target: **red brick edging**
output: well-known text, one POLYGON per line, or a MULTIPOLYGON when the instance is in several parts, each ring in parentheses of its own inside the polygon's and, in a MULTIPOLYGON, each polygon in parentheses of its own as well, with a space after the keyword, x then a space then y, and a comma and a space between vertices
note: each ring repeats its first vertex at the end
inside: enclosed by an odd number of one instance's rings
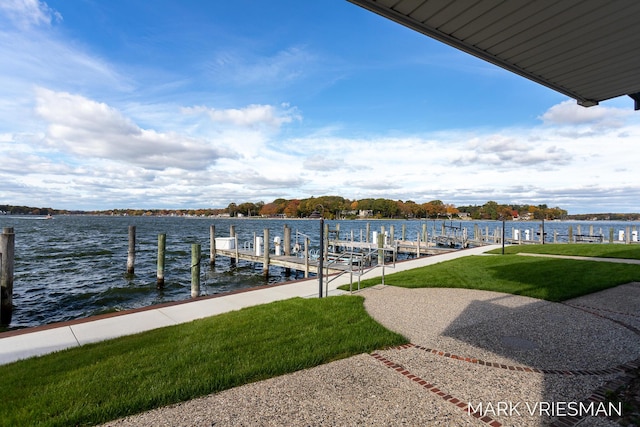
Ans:
MULTIPOLYGON (((627 373, 640 367, 640 359, 635 360, 611 369, 599 370, 550 370, 504 365, 455 355, 409 343, 400 346, 389 348, 399 350, 413 348, 419 349, 435 355, 485 366, 530 373, 573 375, 605 375, 617 373, 627 373)), ((371 353, 371 356, 380 361, 390 368, 395 370, 407 378, 415 382, 448 402, 453 404, 470 415, 493 427, 502 427, 500 422, 477 412, 470 412, 467 404, 449 394, 442 391, 422 378, 414 375, 402 366, 376 353, 371 353)), ((584 402, 604 402, 606 394, 617 389, 632 379, 627 377, 613 379, 594 391, 584 402)), ((567 416, 552 422, 551 427, 573 427, 579 424, 587 415, 579 417, 575 416, 567 416)))
POLYGON ((531 373, 552 374, 571 376, 596 375, 605 375, 625 372, 631 368, 626 363, 609 369, 585 370, 569 370, 547 369, 532 368, 524 366, 516 366, 501 364, 493 362, 489 362, 478 359, 456 355, 450 353, 428 348, 414 344, 408 344, 395 348, 400 349, 413 347, 435 355, 489 367, 498 368, 507 370, 531 373))
MULTIPOLYGON (((468 412, 468 414, 493 427, 502 427, 501 423, 486 415, 482 416, 478 411, 470 412, 467 404, 451 395, 444 392, 439 389, 425 380, 413 374, 400 365, 376 353, 372 353, 371 356, 378 360, 391 369, 395 370, 410 380, 418 384, 427 390, 437 395, 446 401, 454 405, 463 411, 468 412)), ((407 344, 403 346, 395 347, 398 349, 408 348, 413 347, 413 344, 407 344)))

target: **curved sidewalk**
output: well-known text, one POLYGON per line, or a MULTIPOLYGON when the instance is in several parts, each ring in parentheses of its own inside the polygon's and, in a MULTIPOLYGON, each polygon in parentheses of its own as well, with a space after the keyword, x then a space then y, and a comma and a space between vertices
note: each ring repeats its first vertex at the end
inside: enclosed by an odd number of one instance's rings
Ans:
MULTIPOLYGON (((146 331, 153 329, 182 323, 250 306, 296 297, 318 297, 318 279, 311 279, 264 286, 232 293, 203 297, 191 300, 165 304, 93 317, 80 320, 0 333, 0 364, 6 364, 18 360, 82 345, 146 331)), ((385 267, 385 274, 423 266, 465 256, 483 253, 499 246, 487 246, 468 249, 396 263, 395 268, 385 267)), ((329 283, 329 295, 341 293, 336 287, 349 283, 348 275, 345 275, 329 283)), ((384 272, 380 267, 367 273, 362 279, 378 277, 384 272)))

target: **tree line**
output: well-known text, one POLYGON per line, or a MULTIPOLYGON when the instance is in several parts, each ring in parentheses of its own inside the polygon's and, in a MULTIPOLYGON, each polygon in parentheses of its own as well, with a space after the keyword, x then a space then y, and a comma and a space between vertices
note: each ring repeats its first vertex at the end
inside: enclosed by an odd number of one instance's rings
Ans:
POLYGON ((302 199, 289 199, 279 198, 269 203, 255 202, 230 203, 226 208, 174 209, 115 209, 104 211, 74 211, 37 207, 0 205, 0 214, 23 215, 98 214, 102 215, 163 216, 176 215, 205 216, 306 218, 316 216, 322 216, 327 219, 386 218, 411 219, 464 217, 477 220, 522 219, 548 220, 561 219, 590 220, 640 220, 640 213, 609 213, 568 215, 567 211, 558 207, 550 207, 545 204, 500 204, 493 200, 480 205, 455 206, 440 200, 434 200, 424 203, 418 203, 411 200, 404 201, 381 198, 369 198, 352 200, 339 196, 329 195, 302 199))
POLYGON ((381 198, 368 198, 356 200, 351 200, 338 196, 323 196, 304 199, 277 199, 269 203, 257 202, 232 203, 228 205, 226 213, 233 217, 240 216, 249 216, 305 218, 316 214, 328 219, 352 219, 365 217, 378 218, 401 218, 405 219, 422 218, 447 218, 463 216, 473 219, 490 219, 495 220, 503 218, 508 220, 516 218, 529 219, 565 219, 568 215, 567 211, 558 207, 549 208, 546 204, 538 205, 527 205, 499 204, 494 201, 489 201, 482 205, 457 206, 438 200, 434 200, 424 203, 417 203, 411 200, 406 201, 381 198))

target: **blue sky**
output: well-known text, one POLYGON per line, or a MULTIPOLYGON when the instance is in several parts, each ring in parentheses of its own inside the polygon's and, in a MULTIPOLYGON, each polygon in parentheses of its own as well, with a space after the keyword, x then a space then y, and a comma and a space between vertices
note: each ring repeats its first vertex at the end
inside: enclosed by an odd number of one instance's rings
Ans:
POLYGON ((639 212, 640 188, 637 178, 640 113, 633 111, 633 102, 625 96, 586 110, 562 95, 416 33, 343 0, 302 1, 88 0, 65 1, 8 0, 0 3, 0 177, 0 202, 71 209, 226 207, 230 202, 261 201, 337 194, 352 199, 378 197, 425 202, 436 199, 459 206, 484 202, 546 204, 573 212, 639 212))

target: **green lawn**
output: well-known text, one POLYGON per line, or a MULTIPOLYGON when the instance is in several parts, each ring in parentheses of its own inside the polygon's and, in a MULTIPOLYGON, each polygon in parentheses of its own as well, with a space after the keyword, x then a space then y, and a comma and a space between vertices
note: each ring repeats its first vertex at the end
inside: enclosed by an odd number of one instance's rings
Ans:
MULTIPOLYGON (((530 252, 554 254, 604 257, 635 258, 640 255, 640 247, 625 245, 604 245, 586 244, 582 245, 557 244, 553 245, 531 245, 506 247, 505 255, 474 256, 466 257, 412 270, 391 274, 385 277, 385 284, 410 288, 433 287, 464 288, 495 291, 527 296, 552 301, 561 301, 634 281, 640 281, 640 265, 633 265, 590 261, 518 256, 516 252, 530 252)), ((361 281, 361 288, 380 284, 380 278, 361 281)), ((500 254, 501 248, 489 253, 500 254)), ((348 286, 340 288, 348 290, 348 286)))
POLYGON ((370 318, 364 309, 362 297, 348 296, 319 299, 293 299, 249 308, 189 323, 72 349, 0 367, 0 388, 3 394, 0 409, 0 425, 15 426, 63 426, 96 424, 143 411, 325 363, 353 355, 407 342, 406 338, 387 330, 370 318))
MULTIPOLYGON (((631 245, 619 244, 549 244, 541 245, 538 244, 534 245, 514 245, 505 247, 505 254, 530 253, 564 255, 611 258, 640 259, 640 245, 636 244, 631 245)), ((501 254, 501 249, 497 249, 487 253, 497 254, 501 254)))

